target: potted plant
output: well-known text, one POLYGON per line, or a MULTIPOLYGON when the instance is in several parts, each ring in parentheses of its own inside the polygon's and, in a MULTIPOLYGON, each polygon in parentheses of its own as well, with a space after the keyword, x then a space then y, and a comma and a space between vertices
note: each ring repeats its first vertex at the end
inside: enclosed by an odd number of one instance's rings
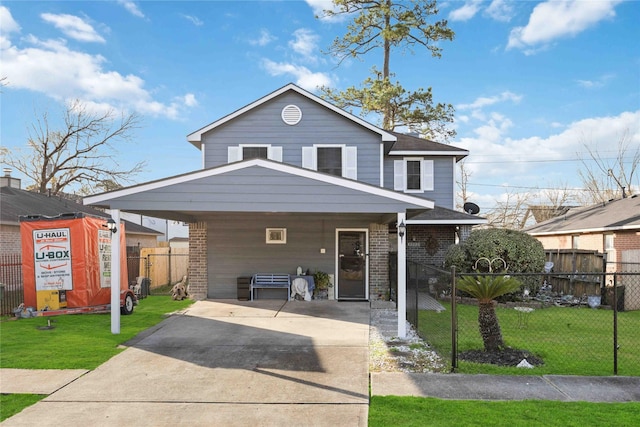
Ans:
POLYGON ((317 271, 313 274, 315 285, 315 290, 316 298, 321 299, 327 299, 329 287, 331 286, 330 276, 325 272, 321 271, 317 271))

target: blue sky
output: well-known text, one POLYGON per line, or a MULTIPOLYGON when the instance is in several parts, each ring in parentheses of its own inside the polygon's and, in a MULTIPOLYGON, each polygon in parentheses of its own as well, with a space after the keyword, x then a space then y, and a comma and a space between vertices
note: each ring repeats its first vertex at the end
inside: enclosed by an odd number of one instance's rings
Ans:
MULTIPOLYGON (((145 126, 136 132, 136 143, 120 151, 117 159, 124 166, 146 159, 148 167, 135 181, 142 182, 195 170, 201 166, 200 152, 186 141, 186 135, 292 81, 315 94, 318 84, 340 89, 363 82, 372 66, 381 67, 381 52, 374 51, 360 61, 346 61, 338 67, 335 58, 323 54, 334 38, 345 33, 346 21, 315 18, 330 2, 316 0, 300 1, 111 1, 3 1, 0 7, 0 75, 7 77, 1 96, 1 144, 12 150, 26 145, 28 130, 37 112, 48 110, 53 117, 67 100, 79 99, 96 108, 108 107, 141 113, 145 126)), ((537 192, 536 188, 579 187, 580 157, 588 158, 586 145, 608 159, 616 157, 618 141, 626 137, 632 148, 640 146, 640 1, 542 1, 439 1, 440 18, 446 18, 456 34, 454 41, 442 43, 442 59, 434 59, 425 51, 391 54, 391 70, 407 89, 432 86, 435 100, 455 105, 457 136, 452 144, 471 150, 467 163, 470 196, 485 212, 511 192, 537 192)), ((376 125, 378 117, 366 117, 376 125)))

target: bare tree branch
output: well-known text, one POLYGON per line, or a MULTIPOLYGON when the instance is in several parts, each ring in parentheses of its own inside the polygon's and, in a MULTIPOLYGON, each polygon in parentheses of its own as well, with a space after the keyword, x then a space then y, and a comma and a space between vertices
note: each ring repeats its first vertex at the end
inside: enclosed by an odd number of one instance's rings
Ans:
POLYGON ((75 185, 86 191, 100 185, 104 180, 111 180, 117 185, 126 182, 131 182, 133 177, 144 169, 145 162, 140 162, 129 169, 121 169, 116 158, 118 144, 130 142, 136 129, 141 126, 141 117, 136 114, 118 114, 112 110, 101 112, 90 111, 84 103, 77 100, 67 104, 63 114, 63 128, 54 130, 50 125, 49 113, 45 112, 36 118, 30 129, 28 142, 29 152, 23 153, 19 152, 9 153, 6 163, 33 180, 36 192, 58 194, 75 185))

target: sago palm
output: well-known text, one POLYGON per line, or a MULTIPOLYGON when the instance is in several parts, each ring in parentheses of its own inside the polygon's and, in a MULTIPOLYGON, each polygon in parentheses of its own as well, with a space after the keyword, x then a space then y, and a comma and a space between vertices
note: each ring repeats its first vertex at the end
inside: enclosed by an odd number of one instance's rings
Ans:
POLYGON ((500 326, 496 314, 493 300, 500 296, 517 290, 521 287, 521 283, 517 280, 508 276, 463 276, 456 283, 458 289, 467 293, 474 297, 478 300, 479 308, 478 320, 480 333, 483 340, 485 351, 490 352, 495 352, 504 348, 504 344, 500 326))

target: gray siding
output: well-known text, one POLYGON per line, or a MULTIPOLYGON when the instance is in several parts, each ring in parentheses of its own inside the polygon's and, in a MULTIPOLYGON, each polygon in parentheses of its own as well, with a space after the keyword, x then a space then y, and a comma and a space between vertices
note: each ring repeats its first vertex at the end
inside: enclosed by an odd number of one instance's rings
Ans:
POLYGON ((394 186, 394 160, 399 160, 405 157, 421 157, 427 160, 434 160, 434 190, 421 193, 411 193, 412 196, 420 197, 433 200, 436 205, 449 209, 455 209, 454 170, 455 166, 454 157, 438 157, 418 156, 385 156, 384 163, 384 187, 393 190, 394 186))
POLYGON ((352 189, 261 167, 256 166, 201 178, 117 198, 110 203, 112 207, 124 210, 175 211, 206 212, 212 211, 243 212, 315 212, 390 213, 402 211, 407 208, 419 208, 406 203, 352 189))
POLYGON ((289 214, 260 214, 241 213, 230 216, 222 214, 213 214, 207 218, 208 232, 208 298, 237 298, 237 277, 250 276, 256 273, 283 273, 294 274, 298 266, 312 271, 321 270, 335 275, 335 236, 336 228, 369 228, 369 224, 375 222, 379 218, 363 215, 349 215, 343 216, 331 215, 289 214), (265 244, 265 231, 267 227, 287 228, 287 244, 265 244), (327 251, 323 254, 319 253, 321 248, 327 251))
POLYGON ((375 185, 379 185, 379 162, 381 137, 344 117, 294 92, 288 92, 259 106, 205 134, 202 140, 205 147, 205 156, 204 163, 206 168, 228 164, 228 147, 243 144, 269 144, 283 147, 283 162, 300 167, 302 166, 302 147, 317 144, 343 144, 357 147, 358 155, 358 180, 375 185), (302 120, 295 126, 286 125, 281 118, 282 108, 290 104, 298 105, 302 112, 302 120))

